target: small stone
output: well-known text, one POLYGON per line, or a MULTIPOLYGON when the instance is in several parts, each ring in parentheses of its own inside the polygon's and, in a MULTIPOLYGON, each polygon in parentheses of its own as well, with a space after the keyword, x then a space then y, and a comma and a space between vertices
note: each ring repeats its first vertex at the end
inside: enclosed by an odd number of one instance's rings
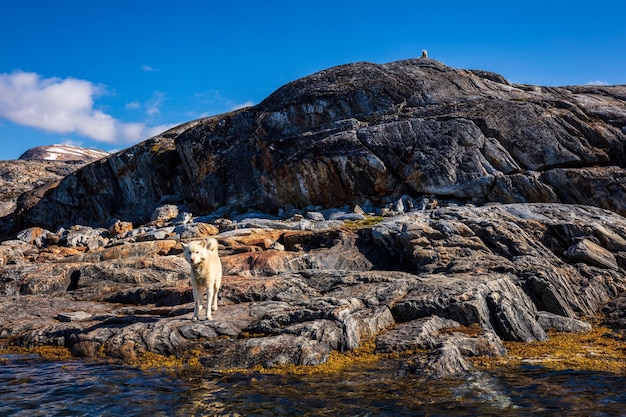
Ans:
POLYGON ((40 227, 33 227, 21 231, 17 234, 17 238, 22 241, 33 244, 40 248, 45 246, 47 242, 46 236, 51 233, 47 230, 40 227))
POLYGON ((116 222, 111 225, 108 229, 109 235, 112 236, 117 236, 122 235, 132 230, 133 230, 133 226, 132 222, 129 222, 118 220, 116 222))
POLYGON ((558 315, 544 311, 540 311, 537 315, 537 320, 544 330, 552 329, 561 332, 587 332, 591 330, 592 326, 590 323, 576 319, 558 315))
POLYGON ((405 212, 405 208, 402 199, 400 199, 396 202, 395 206, 395 210, 399 213, 401 214, 405 212))
POLYGON ((582 262, 599 267, 616 270, 618 269, 616 258, 611 252, 599 245, 588 239, 583 239, 578 241, 567 250, 564 255, 573 261, 582 262))
POLYGON ((310 211, 308 212, 307 213, 307 219, 314 221, 324 221, 325 219, 323 214, 319 212, 314 211, 310 211))
POLYGON ((151 217, 152 222, 164 222, 175 218, 179 215, 179 211, 177 205, 168 204, 156 208, 151 217))
POLYGON ((201 238, 218 234, 220 230, 214 225, 206 223, 190 223, 188 224, 180 225, 175 228, 174 232, 180 236, 180 239, 188 239, 201 238))
POLYGON ((69 312, 59 313, 57 316, 57 320, 58 320, 62 322, 83 321, 87 320, 93 317, 92 316, 92 315, 86 312, 82 311, 78 311, 74 312, 69 312))

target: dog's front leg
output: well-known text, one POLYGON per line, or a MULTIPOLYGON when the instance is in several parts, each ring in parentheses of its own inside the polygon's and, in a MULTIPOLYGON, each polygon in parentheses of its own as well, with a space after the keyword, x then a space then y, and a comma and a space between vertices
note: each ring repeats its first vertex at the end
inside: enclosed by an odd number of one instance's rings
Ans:
POLYGON ((194 313, 192 317, 192 320, 199 320, 199 313, 202 306, 201 307, 201 302, 200 295, 195 285, 192 289, 194 301, 194 313))
POLYGON ((213 294, 212 296, 212 300, 210 298, 210 303, 212 302, 212 309, 213 311, 217 311, 218 309, 218 296, 219 288, 218 286, 214 286, 213 294))

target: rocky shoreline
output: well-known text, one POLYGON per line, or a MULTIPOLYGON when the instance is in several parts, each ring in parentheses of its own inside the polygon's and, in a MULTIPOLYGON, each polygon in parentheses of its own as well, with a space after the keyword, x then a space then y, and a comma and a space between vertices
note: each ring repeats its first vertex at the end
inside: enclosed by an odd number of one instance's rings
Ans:
POLYGON ((398 357, 398 368, 429 377, 460 375, 472 370, 471 357, 507 355, 503 341, 546 341, 548 330, 583 332, 592 328, 584 319, 601 314, 611 319, 619 338, 624 336, 624 304, 616 301, 626 288, 626 219, 612 212, 594 207, 557 204, 426 205, 405 198, 375 217, 358 208, 317 211, 317 207, 291 213, 289 219, 251 213, 229 220, 208 216, 196 217, 171 204, 156 209, 149 224, 136 228, 126 222, 115 222, 107 229, 76 227, 52 233, 39 228, 27 229, 0 245, 0 287, 4 314, 0 322, 0 345, 30 348, 60 345, 77 357, 107 358, 133 364, 145 354, 172 356, 195 361, 212 370, 324 364, 333 352, 347 352, 374 341, 373 353, 398 357), (218 240, 224 273, 219 308, 212 321, 191 322, 192 302, 188 265, 183 259, 179 242, 211 236, 218 240), (402 213, 404 205, 413 205, 413 210, 402 213))
POLYGON ((547 340, 553 332, 589 332, 609 325, 608 339, 624 345, 626 270, 626 86, 545 87, 513 84, 500 75, 484 71, 454 69, 427 57, 380 64, 362 62, 330 68, 284 85, 255 106, 188 122, 115 154, 79 162, 8 161, 0 165, 0 307, 0 345, 8 349, 58 346, 77 357, 110 358, 130 364, 146 356, 172 357, 213 369, 322 365, 338 354, 368 348, 371 354, 397 358, 398 369, 434 378, 467 373, 476 357, 503 358, 510 343, 532 344, 547 340), (217 238, 225 277, 214 321, 191 322, 192 302, 188 265, 181 256, 181 242, 211 236, 217 238))

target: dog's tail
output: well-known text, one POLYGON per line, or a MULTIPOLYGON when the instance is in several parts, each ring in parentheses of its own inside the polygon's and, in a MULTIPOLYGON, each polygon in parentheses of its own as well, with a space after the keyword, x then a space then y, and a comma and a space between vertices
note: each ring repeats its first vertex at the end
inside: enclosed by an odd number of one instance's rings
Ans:
POLYGON ((214 238, 209 238, 207 239, 206 240, 206 248, 212 251, 216 254, 218 254, 218 243, 216 239, 214 238))

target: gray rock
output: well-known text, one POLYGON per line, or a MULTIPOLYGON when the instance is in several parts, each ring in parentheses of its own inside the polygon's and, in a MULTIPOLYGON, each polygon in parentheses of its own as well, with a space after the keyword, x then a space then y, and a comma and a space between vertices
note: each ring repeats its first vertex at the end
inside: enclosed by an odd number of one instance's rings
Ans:
POLYGON ((26 257, 30 254, 34 255, 38 253, 38 248, 34 245, 18 240, 4 241, 0 246, 0 265, 9 265, 22 264, 27 262, 26 257))
POLYGON ((284 219, 279 216, 274 216, 266 213, 260 212, 248 212, 248 213, 232 215, 230 219, 234 222, 241 222, 245 220, 255 220, 264 221, 262 220, 276 221, 276 224, 280 224, 280 220, 284 219))
POLYGON ((327 345, 301 336, 283 335, 278 335, 261 338, 246 339, 233 343, 214 343, 212 349, 217 353, 213 356, 201 358, 203 366, 210 368, 221 367, 225 365, 229 368, 252 368, 258 365, 269 368, 281 365, 293 364, 298 365, 317 365, 326 361, 330 352, 327 345))
POLYGON ((222 336, 227 336, 236 337, 241 333, 241 329, 235 327, 229 323, 214 321, 207 321, 203 322, 193 322, 189 324, 186 324, 178 328, 178 332, 186 339, 215 338, 222 336))
POLYGON ((415 361, 409 368, 412 372, 421 374, 429 378, 437 379, 456 376, 465 375, 471 370, 471 366, 465 360, 457 347, 452 344, 445 344, 438 348, 437 354, 429 357, 424 363, 420 363, 417 367, 415 361))
POLYGON ((617 262, 615 256, 611 252, 590 240, 588 239, 581 239, 572 245, 564 254, 568 258, 573 261, 585 262, 597 266, 617 270, 618 268, 617 262))
POLYGON ((270 229, 298 230, 307 230, 301 228, 304 221, 306 220, 296 221, 285 221, 273 219, 253 218, 245 218, 239 221, 233 222, 232 228, 247 228, 270 229))
POLYGON ((368 199, 367 199, 360 205, 365 215, 366 214, 374 214, 377 210, 378 208, 368 199))
POLYGON ((127 237, 133 237, 136 241, 141 242, 170 239, 173 238, 176 233, 176 226, 168 226, 164 227, 151 227, 141 228, 137 230, 137 233, 128 234, 127 237))
POLYGON ((34 244, 39 248, 46 247, 48 240, 48 235, 52 233, 47 230, 43 229, 39 227, 32 227, 21 231, 17 233, 17 239, 27 243, 34 244))
POLYGON ((441 338, 439 332, 444 329, 460 328, 460 324, 454 320, 444 319, 438 316, 430 316, 399 324, 378 337, 376 343, 376 351, 382 353, 400 353, 420 349, 435 349, 441 342, 441 338))
POLYGON ((157 207, 151 216, 151 221, 156 222, 163 222, 175 219, 179 216, 179 211, 178 206, 171 204, 167 204, 162 206, 157 207))
POLYGON ((330 220, 337 220, 344 221, 348 220, 349 221, 353 221, 366 220, 366 216, 364 214, 358 213, 338 213, 331 216, 330 220))
POLYGON ((331 229, 336 228, 342 227, 344 225, 344 221, 342 220, 326 220, 324 221, 317 221, 312 224, 312 229, 315 230, 331 229))
POLYGON ((93 317, 92 314, 82 311, 79 311, 75 312, 71 312, 59 313, 57 316, 57 320, 62 321, 60 322, 83 321, 88 320, 93 317))
POLYGON ((65 238, 68 247, 86 247, 90 250, 94 250, 100 247, 105 246, 108 240, 104 236, 104 231, 83 226, 75 226, 66 231, 65 238))
POLYGON ((95 159, 85 154, 84 157, 76 157, 71 160, 60 159, 56 160, 46 160, 38 156, 46 156, 42 153, 47 150, 42 147, 36 152, 31 153, 33 158, 28 157, 28 151, 19 159, 7 161, 0 161, 0 239, 13 238, 12 230, 22 230, 32 225, 23 225, 20 220, 13 222, 13 213, 20 215, 25 211, 36 205, 46 191, 52 188, 65 176, 95 159))
MULTIPOLYGON (((89 251, 58 247, 39 248, 21 241, 5 241, 0 248, 30 250, 20 264, 0 265, 0 307, 5 313, 0 321, 0 338, 10 337, 19 346, 66 345, 75 356, 106 356, 130 361, 142 352, 184 356, 188 351, 200 352, 200 362, 216 370, 237 367, 316 364, 325 362, 333 350, 348 351, 374 338, 378 353, 412 354, 398 365, 427 378, 453 376, 470 372, 469 356, 506 354, 502 340, 545 340, 547 327, 563 331, 588 328, 577 316, 598 314, 604 308, 618 327, 622 304, 609 305, 626 286, 625 275, 618 262, 616 270, 582 262, 573 262, 563 254, 583 237, 618 258, 626 246, 626 219, 612 212, 588 206, 552 204, 504 204, 479 207, 458 205, 437 208, 427 222, 419 211, 388 219, 370 228, 295 230, 293 221, 281 221, 290 228, 237 229, 217 234, 224 273, 219 309, 211 322, 191 322, 193 308, 188 264, 183 258, 178 240, 138 241, 137 236, 113 240, 105 247, 89 251), (87 312, 84 320, 74 320, 66 311, 87 312), (54 253, 53 262, 43 261, 54 253)), ((201 227, 204 223, 189 223, 175 228, 201 227)), ((143 228, 142 233, 160 228, 143 228)))
POLYGON ((192 214, 188 212, 182 212, 171 222, 175 225, 184 225, 192 221, 192 214))
POLYGON ((294 230, 313 230, 316 226, 316 224, 311 221, 302 218, 298 220, 297 224, 294 228, 294 230))
MULTIPOLYGON (((131 361, 140 351, 179 356, 192 349, 201 353, 201 363, 214 368, 324 363, 332 350, 350 350, 375 337, 380 350, 398 351, 416 346, 428 346, 431 352, 417 355, 408 367, 427 376, 438 377, 468 372, 467 356, 503 353, 502 340, 532 341, 546 339, 546 320, 565 329, 581 316, 595 315, 626 290, 626 189, 621 182, 625 167, 626 86, 581 86, 548 88, 514 85, 493 74, 453 69, 428 58, 383 64, 359 63, 331 68, 287 84, 255 106, 190 122, 74 171, 40 183, 29 179, 26 193, 7 195, 1 209, 16 211, 0 220, 2 231, 67 227, 47 240, 45 248, 29 243, 1 246, 0 285, 2 315, 0 335, 22 346, 51 345, 69 347, 76 356, 106 356, 131 361), (225 276, 215 323, 191 324, 189 271, 176 238, 195 238, 206 232, 198 219, 216 223, 225 276), (321 212, 325 218, 364 215, 353 211, 355 205, 368 202, 389 218, 373 227, 343 228, 341 220, 312 221, 302 213, 321 212), (99 226, 110 225, 113 218, 144 226, 108 241, 99 226), (86 311, 94 315, 89 322, 54 320, 61 311, 86 311), (442 323, 458 323, 481 331, 475 337, 437 326, 442 323), (183 225, 182 207, 204 216, 183 225), (229 231, 242 230, 257 236, 231 236, 229 231), (566 323, 544 315, 540 310, 563 317, 566 323), (262 214, 281 212, 279 219, 262 214), (219 221, 230 214, 235 222, 219 221)), ((619 316, 622 309, 616 303, 606 313, 619 316)))
POLYGON ((215 235, 219 233, 218 227, 207 223, 193 222, 195 223, 191 223, 183 224, 176 226, 173 230, 174 233, 178 235, 180 240, 196 239, 203 238, 209 236, 215 235))
POLYGON ((318 222, 326 220, 323 214, 319 212, 312 211, 308 211, 306 217, 310 220, 318 222))
POLYGON ((500 292, 492 292, 487 297, 487 304, 496 321, 496 331, 507 340, 512 340, 528 342, 535 341, 547 340, 548 338, 543 329, 535 319, 533 313, 534 311, 523 308, 517 305, 519 298, 504 298, 500 292))
POLYGON ((555 330, 561 332, 587 332, 592 329, 592 325, 587 322, 569 317, 565 317, 544 311, 537 312, 537 322, 541 325, 544 330, 555 330))
POLYGON ((602 313, 605 318, 607 323, 624 337, 626 334, 626 296, 620 295, 605 305, 602 309, 602 313))

